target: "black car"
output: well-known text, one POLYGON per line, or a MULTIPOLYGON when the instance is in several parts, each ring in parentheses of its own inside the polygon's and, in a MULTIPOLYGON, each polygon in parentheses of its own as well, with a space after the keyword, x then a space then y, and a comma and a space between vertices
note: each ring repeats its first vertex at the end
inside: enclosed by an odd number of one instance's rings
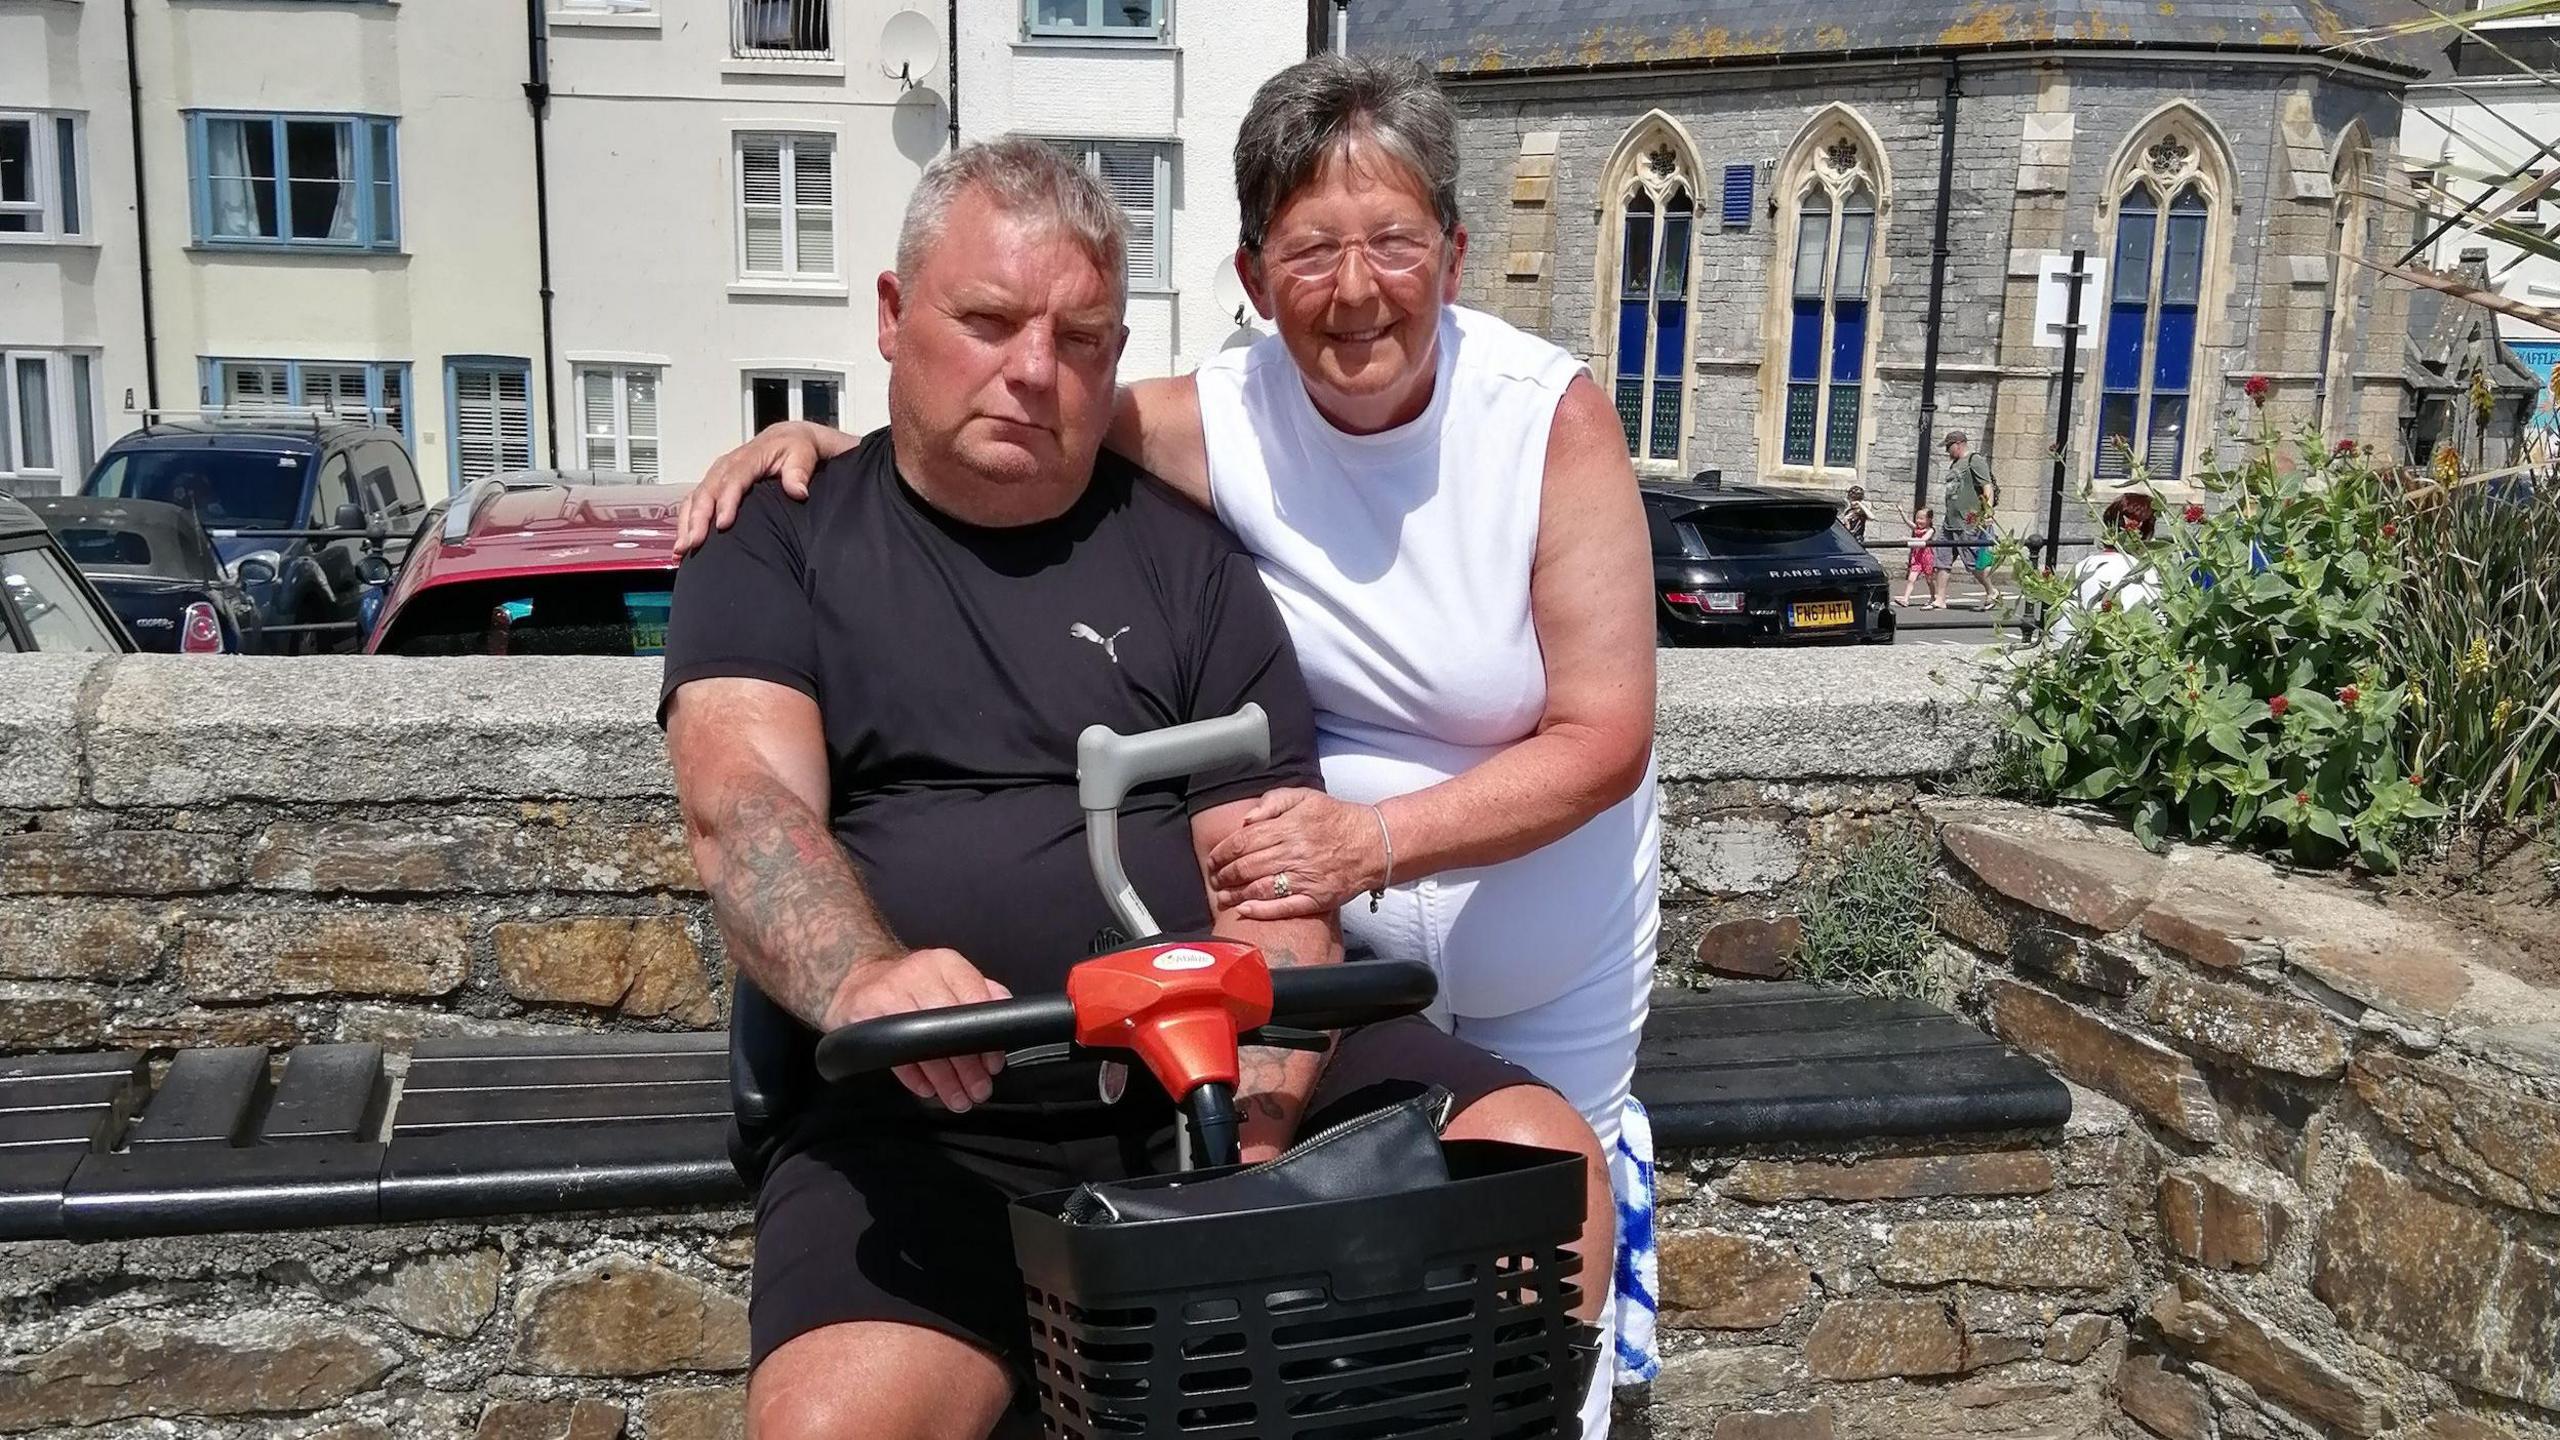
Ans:
POLYGON ((1665 645, 1719 640, 1796 642, 1843 641, 1890 644, 1896 632, 1886 575, 1881 565, 1839 524, 1837 503, 1823 497, 1751 486, 1651 483, 1641 486, 1655 561, 1658 640, 1665 645))
POLYGON ((148 416, 144 427, 116 441, 93 467, 81 491, 87 498, 156 500, 194 510, 212 540, 218 556, 261 613, 267 650, 280 652, 355 648, 359 641, 367 556, 377 555, 394 568, 427 507, 417 475, 398 431, 331 415, 248 411, 179 419, 148 416))
POLYGON ((131 653, 136 647, 130 635, 59 545, 42 520, 10 495, 0 492, 0 654, 27 651, 50 653, 131 653))
POLYGON ((26 504, 49 525, 71 559, 106 600, 144 651, 187 654, 260 653, 263 649, 262 619, 244 586, 227 573, 195 513, 178 506, 147 500, 107 500, 78 497, 41 497, 26 504))

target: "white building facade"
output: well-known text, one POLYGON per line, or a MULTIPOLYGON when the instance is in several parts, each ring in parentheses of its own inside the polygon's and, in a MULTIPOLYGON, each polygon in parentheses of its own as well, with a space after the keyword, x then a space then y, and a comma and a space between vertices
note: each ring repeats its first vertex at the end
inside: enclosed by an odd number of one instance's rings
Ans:
POLYGON ((1238 128, 1254 93, 1266 79, 1308 55, 1309 10, 1303 5, 1203 0, 971 0, 960 7, 959 111, 963 138, 976 141, 1015 132, 1052 139, 1083 153, 1131 215, 1129 345, 1121 368, 1124 379, 1183 373, 1242 335, 1237 313, 1214 293, 1218 273, 1230 265, 1240 237, 1232 159, 1238 128))
POLYGON ((157 0, 138 6, 137 59, 144 114, 151 267, 161 400, 168 407, 279 404, 371 410, 406 436, 427 489, 541 461, 549 419, 536 378, 541 342, 532 116, 524 93, 529 47, 522 12, 508 6, 342 1, 285 5, 196 5, 157 0))
POLYGON ((928 0, 575 0, 551 10, 550 211, 564 464, 632 470, 690 482, 717 456, 775 419, 818 418, 859 431, 885 422, 885 366, 877 351, 875 277, 893 265, 897 227, 917 176, 950 145, 945 8, 928 0), (886 35, 904 43, 906 75, 888 65, 886 35))
POLYGON ((59 0, 0 0, 0 489, 27 494, 58 493, 77 486, 91 459, 111 439, 127 394, 147 399, 125 44, 120 6, 59 0))

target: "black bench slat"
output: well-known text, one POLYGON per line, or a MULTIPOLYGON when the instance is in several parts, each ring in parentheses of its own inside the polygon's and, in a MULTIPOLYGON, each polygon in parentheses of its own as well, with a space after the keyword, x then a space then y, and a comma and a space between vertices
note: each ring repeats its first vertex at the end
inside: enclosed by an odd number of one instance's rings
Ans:
POLYGON ((2067 1121, 2072 1105, 2067 1088, 2031 1061, 2002 1049, 1828 1063, 1810 1076, 1804 1066, 1780 1064, 1730 1069, 1648 1070, 1639 1065, 1633 1090, 1648 1112, 1658 1150, 1669 1147, 1972 1133, 2051 1128, 2067 1121))
POLYGON ((412 1050, 412 1062, 450 1059, 633 1055, 672 1053, 726 1053, 726 1032, 702 1032, 630 1033, 473 1037, 443 1037, 420 1040, 412 1050))
POLYGON ((377 1043, 304 1045, 289 1052, 259 1133, 265 1140, 357 1140, 367 1133, 383 1078, 382 1049, 377 1043))
POLYGON ((403 1094, 431 1091, 592 1086, 711 1081, 727 1083, 726 1050, 714 1052, 672 1052, 632 1056, 571 1056, 540 1058, 500 1058, 442 1059, 412 1062, 404 1081, 403 1094))
POLYGON ((61 1202, 61 1233, 76 1240, 372 1223, 379 1219, 379 1180, 386 1147, 378 1143, 296 1143, 270 1146, 165 1146, 123 1154, 93 1156, 74 1173, 61 1202))
POLYGON ((135 1125, 130 1142, 135 1149, 161 1145, 232 1145, 242 1136, 266 1073, 267 1051, 253 1046, 179 1051, 135 1125))
POLYGON ((1759 1033, 1678 1035, 1657 1039, 1648 1033, 1641 1045, 1642 1062, 1671 1069, 1856 1059, 2002 1048, 1998 1040, 1952 1016, 1940 1015, 1921 1019, 1842 1025, 1825 1031, 1782 1034, 1759 1033))
POLYGON ((45 1149, 9 1151, 0 1156, 0 1241, 60 1238, 62 1231, 62 1204, 65 1187, 83 1160, 95 1158, 86 1147, 63 1146, 45 1149))
POLYGON ((523 1127, 511 1130, 467 1129, 422 1136, 395 1135, 383 1167, 380 1218, 385 1222, 589 1209, 730 1204, 744 1200, 746 1191, 727 1155, 727 1118, 688 1119, 581 1128, 523 1127))
POLYGON ((0 1057, 0 1082, 27 1078, 127 1074, 135 1072, 143 1062, 143 1052, 126 1050, 100 1053, 48 1053, 0 1057))
POLYGON ((14 1164, 16 1151, 60 1147, 84 1150, 94 1148, 110 1128, 117 1112, 111 1104, 31 1110, 0 1114, 0 1151, 10 1152, 14 1164))
POLYGON ((144 1068, 138 1059, 132 1071, 114 1074, 92 1074, 0 1082, 0 1113, 83 1107, 113 1103, 145 1081, 144 1068))
MULTIPOLYGON (((1731 1034, 1794 1034, 1831 1030, 1845 1023, 1861 1024, 1946 1017, 1945 1011, 1921 1001, 1905 998, 1885 998, 1834 992, 1754 996, 1748 992, 1726 999, 1738 986, 1713 991, 1681 993, 1676 999, 1657 999, 1650 1012, 1645 1031, 1647 1038, 1702 1033, 1731 1034)), ((1800 987, 1770 985, 1771 989, 1795 990, 1800 987)))
POLYGON ((448 1090, 411 1094, 404 1091, 394 1115, 394 1138, 462 1127, 588 1124, 681 1117, 729 1117, 730 1103, 726 1081, 704 1080, 678 1083, 533 1090, 448 1090))

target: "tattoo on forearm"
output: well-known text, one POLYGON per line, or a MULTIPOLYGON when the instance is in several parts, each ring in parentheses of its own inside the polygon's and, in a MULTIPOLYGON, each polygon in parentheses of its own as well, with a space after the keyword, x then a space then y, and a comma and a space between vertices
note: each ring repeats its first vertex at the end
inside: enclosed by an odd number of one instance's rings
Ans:
MULTIPOLYGON (((1319 1054, 1283 1049, 1247 1047, 1239 1052, 1238 1104, 1249 1129, 1270 1128, 1278 1132, 1274 1142, 1284 1144, 1321 1072, 1324 1057, 1319 1054)), ((1265 958, 1272 969, 1294 968, 1306 963, 1288 946, 1264 942, 1265 958)))
POLYGON ((809 1025, 820 1026, 840 985, 857 963, 894 958, 905 950, 880 917, 859 875, 820 815, 778 782, 761 780, 736 783, 708 807, 709 826, 695 841, 696 864, 712 897, 715 917, 740 969, 769 997, 809 1025))

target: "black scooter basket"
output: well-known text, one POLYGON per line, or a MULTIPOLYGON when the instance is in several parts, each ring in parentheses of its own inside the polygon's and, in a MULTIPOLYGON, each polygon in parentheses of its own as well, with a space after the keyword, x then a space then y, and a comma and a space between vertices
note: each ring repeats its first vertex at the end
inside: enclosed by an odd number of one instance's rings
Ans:
MULTIPOLYGON (((1586 1207, 1580 1156, 1494 1142, 1447 1142, 1450 1182, 1416 1191, 1196 1218, 1085 1226, 1059 1218, 1070 1191, 1030 1197, 1011 1207, 1016 1257, 1024 1276, 1043 1434, 1070 1437, 1252 1437, 1256 1440, 1525 1440, 1577 1436, 1580 1398, 1570 1345, 1577 1259, 1562 1248, 1578 1237, 1586 1207)), ((1114 1189, 1178 1184, 1197 1175, 1136 1180, 1114 1189)))

